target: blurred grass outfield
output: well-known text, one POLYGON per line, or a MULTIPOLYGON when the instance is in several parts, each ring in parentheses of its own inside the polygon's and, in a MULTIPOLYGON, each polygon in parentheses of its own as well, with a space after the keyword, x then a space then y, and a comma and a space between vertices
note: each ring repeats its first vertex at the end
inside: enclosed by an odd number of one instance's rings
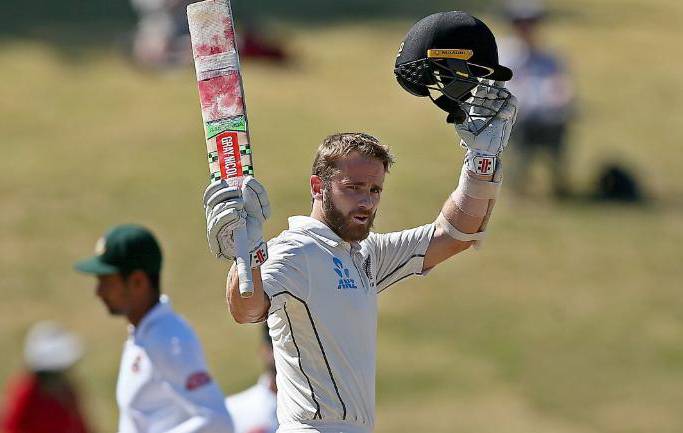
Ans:
MULTIPOLYGON (((428 278, 405 282, 381 296, 378 364, 377 433, 450 432, 666 433, 683 431, 683 198, 683 133, 679 127, 683 112, 683 60, 678 56, 683 6, 678 0, 555 2, 559 15, 545 28, 546 41, 569 55, 581 98, 581 117, 572 134, 572 177, 578 188, 586 191, 602 162, 615 159, 637 169, 654 202, 648 207, 611 206, 579 202, 557 204, 541 199, 518 200, 506 190, 497 207, 486 246, 438 267, 428 278)), ((91 253, 95 240, 108 226, 126 221, 146 224, 158 234, 166 254, 163 288, 200 334, 214 375, 225 392, 233 393, 252 384, 259 372, 257 327, 232 324, 223 302, 225 266, 211 258, 206 247, 201 197, 207 174, 197 96, 192 68, 157 75, 137 70, 111 48, 91 48, 69 57, 46 40, 5 37, 0 40, 0 288, 3 298, 0 308, 0 386, 21 366, 21 342, 28 325, 40 319, 57 319, 85 337, 89 351, 76 371, 88 397, 85 403, 99 432, 115 432, 114 386, 126 327, 121 319, 109 318, 93 293, 94 280, 73 273, 72 262, 91 253)), ((314 148, 324 135, 341 130, 366 130, 391 144, 399 160, 387 181, 377 230, 387 231, 430 222, 456 183, 462 155, 455 136, 435 107, 400 90, 391 73, 395 50, 409 25, 409 20, 285 28, 300 61, 288 68, 246 63, 245 79, 258 177, 268 186, 274 211, 266 233, 273 236, 286 226, 286 216, 309 212, 307 180, 314 148)), ((535 173, 534 182, 544 191, 544 173, 535 173)))

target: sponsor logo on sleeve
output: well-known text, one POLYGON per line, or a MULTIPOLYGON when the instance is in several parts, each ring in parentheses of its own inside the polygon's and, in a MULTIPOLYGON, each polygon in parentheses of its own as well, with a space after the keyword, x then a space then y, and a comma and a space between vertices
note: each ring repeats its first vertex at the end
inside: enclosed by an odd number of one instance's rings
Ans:
POLYGON ((186 382, 185 387, 188 391, 192 391, 210 383, 212 380, 208 372, 204 371, 199 371, 201 372, 196 372, 192 374, 187 378, 186 382))

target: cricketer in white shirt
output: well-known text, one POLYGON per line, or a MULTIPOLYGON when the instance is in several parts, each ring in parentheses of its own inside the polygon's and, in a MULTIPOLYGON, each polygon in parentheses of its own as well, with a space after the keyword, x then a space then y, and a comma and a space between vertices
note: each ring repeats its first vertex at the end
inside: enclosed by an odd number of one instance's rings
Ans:
POLYGON ((257 383, 248 389, 226 398, 226 406, 232 417, 235 426, 234 433, 275 433, 278 427, 278 423, 276 411, 276 394, 271 387, 271 378, 270 374, 264 374, 259 379, 257 383))
POLYGON ((422 273, 424 255, 435 229, 432 224, 400 232, 385 234, 372 233, 363 241, 350 243, 344 241, 323 223, 311 217, 297 216, 289 219, 289 229, 268 243, 270 257, 261 268, 263 287, 271 301, 268 317, 268 324, 273 342, 277 373, 279 432, 304 431, 308 426, 327 432, 368 433, 374 426, 377 310, 377 294, 406 277, 422 273))
MULTIPOLYGON (((434 223, 393 233, 379 234, 370 232, 379 205, 385 177, 392 160, 389 148, 374 137, 363 133, 341 133, 328 136, 318 148, 310 180, 310 190, 313 201, 311 215, 289 218, 289 228, 265 246, 262 242, 262 224, 270 213, 268 197, 263 186, 255 178, 247 177, 240 191, 221 182, 213 182, 204 193, 208 237, 211 250, 220 258, 234 258, 235 251, 230 230, 246 226, 252 257, 253 297, 241 297, 240 278, 234 265, 228 276, 227 295, 230 313, 238 323, 252 323, 267 319, 276 365, 278 433, 369 433, 374 429, 377 313, 377 294, 411 275, 422 275, 435 266, 481 241, 500 186, 502 172, 496 158, 507 142, 516 113, 515 99, 511 99, 480 136, 457 130, 468 148, 458 187, 445 202, 434 223), (484 168, 475 161, 491 163, 484 168)), ((411 200, 419 206, 420 197, 411 200)))
POLYGON ((120 412, 119 433, 233 433, 232 420, 225 407, 223 394, 208 372, 201 345, 189 324, 173 311, 167 297, 162 295, 158 304, 151 309, 136 327, 130 326, 129 336, 125 344, 120 367, 116 395, 120 412))

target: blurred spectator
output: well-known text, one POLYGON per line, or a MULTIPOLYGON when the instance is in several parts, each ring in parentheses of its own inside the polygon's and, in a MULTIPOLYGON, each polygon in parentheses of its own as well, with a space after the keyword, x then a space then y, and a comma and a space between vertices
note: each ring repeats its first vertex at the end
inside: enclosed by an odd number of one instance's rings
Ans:
MULTIPOLYGON (((131 0, 131 4, 138 16, 138 22, 133 41, 132 51, 136 62, 143 66, 158 68, 192 63, 192 53, 186 11, 187 6, 197 0, 131 0)), ((241 59, 262 59, 279 63, 287 61, 288 57, 279 40, 267 38, 269 33, 263 26, 256 25, 245 21, 242 28, 238 29, 237 42, 241 59)))
POLYGON ((276 40, 268 37, 268 31, 265 31, 263 26, 259 26, 242 20, 242 25, 239 29, 237 37, 238 48, 241 59, 260 59, 270 61, 274 63, 283 63, 288 61, 289 57, 282 45, 281 40, 276 40))
POLYGON ((545 153, 550 161, 549 167, 552 180, 552 191, 556 197, 566 196, 569 192, 567 176, 566 143, 566 134, 568 123, 572 120, 574 112, 574 90, 561 57, 544 47, 538 33, 538 27, 545 17, 545 12, 541 4, 533 0, 519 0, 506 2, 506 16, 514 31, 514 35, 501 41, 500 48, 501 63, 508 65, 514 71, 514 76, 508 86, 519 99, 519 113, 517 122, 511 138, 511 148, 513 152, 513 163, 509 172, 513 188, 520 193, 525 193, 525 185, 531 183, 528 174, 531 162, 537 157, 545 153))
POLYGON ((64 330, 60 325, 52 322, 39 322, 30 329, 26 338, 24 350, 25 363, 28 371, 19 376, 10 386, 6 398, 7 402, 2 421, 2 432, 7 433, 87 433, 89 429, 79 406, 78 391, 66 372, 82 357, 83 351, 82 344, 77 336, 64 330))
POLYGON ((152 67, 159 67, 190 63, 192 57, 186 13, 186 7, 196 0, 131 0, 131 4, 138 16, 138 22, 133 43, 133 55, 137 62, 142 65, 152 67))
POLYGON ((237 394, 230 396, 226 399, 226 405, 233 418, 236 433, 275 433, 278 426, 276 410, 276 396, 277 388, 275 379, 276 374, 272 343, 267 324, 262 324, 262 332, 261 357, 266 369, 255 385, 237 394))

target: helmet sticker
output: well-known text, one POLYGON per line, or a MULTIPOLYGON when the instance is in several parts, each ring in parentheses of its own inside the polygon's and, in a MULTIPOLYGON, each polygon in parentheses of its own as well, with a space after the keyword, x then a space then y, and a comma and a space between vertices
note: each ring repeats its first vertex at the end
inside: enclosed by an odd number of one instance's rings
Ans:
POLYGON ((429 49, 427 52, 427 58, 449 58, 454 59, 469 60, 474 54, 473 50, 465 49, 429 49))

